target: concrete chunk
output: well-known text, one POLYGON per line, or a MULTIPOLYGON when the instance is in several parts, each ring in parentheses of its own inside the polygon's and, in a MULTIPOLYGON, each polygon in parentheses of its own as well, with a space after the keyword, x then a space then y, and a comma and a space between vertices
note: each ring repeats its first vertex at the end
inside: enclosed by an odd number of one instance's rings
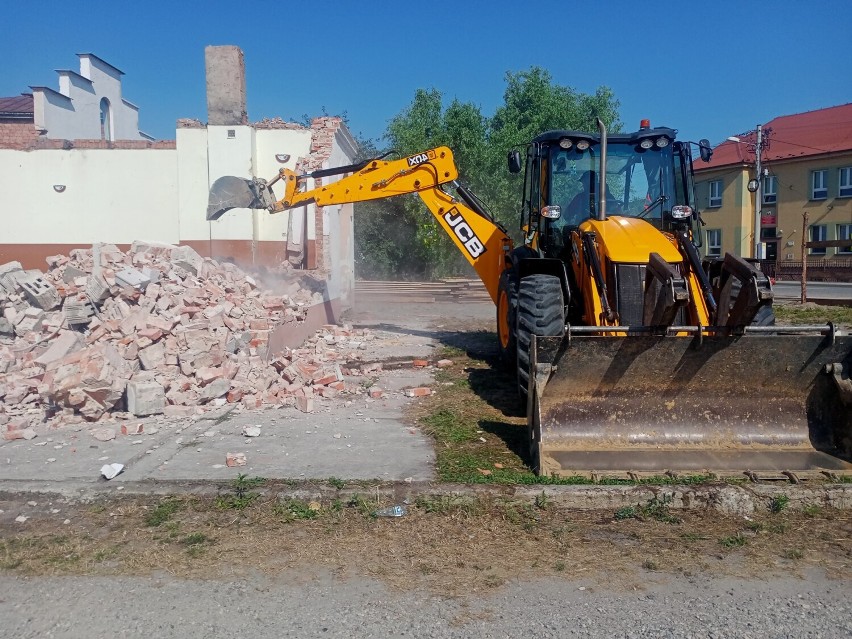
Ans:
POLYGON ((126 391, 127 411, 136 416, 154 415, 163 413, 166 405, 166 398, 163 386, 155 381, 131 381, 127 383, 126 391))

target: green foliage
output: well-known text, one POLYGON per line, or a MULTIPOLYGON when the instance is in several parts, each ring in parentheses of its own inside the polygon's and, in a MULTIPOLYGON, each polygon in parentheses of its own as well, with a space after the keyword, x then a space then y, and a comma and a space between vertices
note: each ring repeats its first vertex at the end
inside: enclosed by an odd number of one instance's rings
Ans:
POLYGON ((789 504, 789 497, 783 494, 772 498, 769 505, 769 509, 773 514, 777 514, 786 509, 789 504))
MULTIPOLYGON (((520 195, 523 178, 507 172, 506 155, 509 150, 523 146, 539 134, 552 129, 596 130, 596 118, 600 117, 612 131, 619 130, 618 103, 610 89, 601 86, 594 94, 584 94, 570 87, 556 84, 548 71, 534 66, 528 70, 507 74, 503 102, 489 118, 477 105, 453 99, 446 105, 443 94, 435 88, 417 90, 411 103, 390 121, 385 134, 386 148, 395 151, 394 157, 402 157, 444 144, 453 150, 461 181, 482 199, 488 209, 511 233, 518 228, 520 195)), ((356 274, 363 279, 432 279, 455 275, 473 275, 473 271, 416 194, 399 197, 360 203, 355 208, 356 274)), ((361 141, 364 158, 381 155, 371 141, 361 141)))

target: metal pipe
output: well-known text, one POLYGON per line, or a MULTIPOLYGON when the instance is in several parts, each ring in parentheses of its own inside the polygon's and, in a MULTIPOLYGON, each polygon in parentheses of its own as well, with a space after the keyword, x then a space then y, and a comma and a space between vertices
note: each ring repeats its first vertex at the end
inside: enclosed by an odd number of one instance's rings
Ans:
POLYGON ((599 204, 596 219, 602 221, 607 220, 606 211, 606 177, 607 155, 607 131, 605 125, 601 119, 597 117, 597 124, 600 135, 600 147, 599 188, 598 194, 599 198, 599 204))
POLYGON ((762 125, 757 125, 755 154, 756 169, 758 184, 755 196, 754 242, 753 245, 753 255, 755 259, 763 259, 762 251, 761 232, 761 219, 763 187, 762 162, 761 160, 763 143, 762 125))

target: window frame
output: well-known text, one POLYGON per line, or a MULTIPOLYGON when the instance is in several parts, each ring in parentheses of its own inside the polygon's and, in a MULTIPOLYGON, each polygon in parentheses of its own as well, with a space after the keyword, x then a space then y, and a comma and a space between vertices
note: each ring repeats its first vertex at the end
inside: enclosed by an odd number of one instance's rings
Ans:
POLYGON ((705 229, 706 251, 706 257, 722 257, 722 229, 705 229), (711 243, 711 234, 718 234, 718 244, 711 243))
POLYGON ((838 167, 838 198, 843 198, 852 197, 852 166, 838 167), (844 185, 844 171, 846 180, 844 185), (844 193, 844 189, 847 191, 844 193))
POLYGON ((723 190, 722 185, 722 179, 718 180, 712 180, 708 182, 708 208, 721 208, 723 200, 722 195, 723 190), (718 186, 716 199, 713 195, 714 188, 713 190, 714 185, 718 186), (713 203, 715 199, 717 203, 713 203))
POLYGON ((762 196, 763 204, 777 204, 777 189, 778 183, 777 176, 773 175, 768 175, 763 178, 763 185, 762 196), (773 188, 770 191, 769 185, 771 184, 773 188))
POLYGON ((825 169, 811 171, 811 186, 810 199, 813 201, 828 200, 827 174, 829 172, 825 169), (818 174, 822 176, 821 185, 818 190, 815 183, 818 174))
POLYGON ((850 239, 850 245, 846 247, 840 246, 836 248, 836 255, 852 255, 852 224, 848 223, 838 223, 836 226, 836 238, 839 240, 843 240, 850 239), (844 233, 840 230, 845 228, 845 237, 843 237, 844 233))
MULTIPOLYGON (((827 241, 828 239, 827 233, 828 227, 826 224, 809 225, 809 242, 814 241, 827 241), (822 229, 822 237, 816 238, 815 233, 816 229, 822 229)), ((809 255, 825 256, 827 253, 827 247, 822 247, 820 248, 809 248, 809 255)))

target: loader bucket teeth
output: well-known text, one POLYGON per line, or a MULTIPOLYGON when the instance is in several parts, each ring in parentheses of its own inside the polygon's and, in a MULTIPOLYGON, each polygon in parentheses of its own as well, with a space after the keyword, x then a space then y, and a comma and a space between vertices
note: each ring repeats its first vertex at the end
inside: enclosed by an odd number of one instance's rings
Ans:
POLYGON ((540 474, 616 476, 659 475, 669 472, 734 476, 748 469, 761 479, 786 479, 852 471, 852 414, 831 372, 852 366, 852 336, 746 334, 737 338, 718 336, 693 337, 613 336, 572 336, 568 339, 539 337, 535 347, 547 358, 556 351, 549 379, 530 396, 530 436, 538 445, 540 474))
POLYGON ((218 220, 224 213, 233 208, 264 208, 258 200, 254 191, 252 180, 230 176, 224 176, 216 180, 210 189, 206 219, 210 221, 218 220))

